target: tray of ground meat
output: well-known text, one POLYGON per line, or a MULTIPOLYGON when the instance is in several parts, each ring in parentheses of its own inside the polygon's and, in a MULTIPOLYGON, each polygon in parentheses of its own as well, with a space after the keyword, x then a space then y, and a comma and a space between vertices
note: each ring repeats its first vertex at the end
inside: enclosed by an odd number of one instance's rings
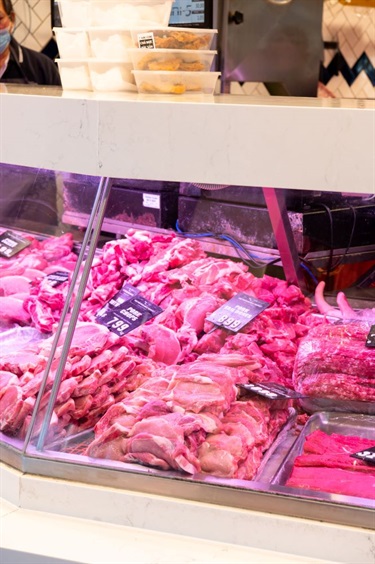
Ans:
POLYGON ((375 466, 351 455, 367 449, 375 447, 375 417, 367 415, 338 413, 334 412, 322 412, 311 415, 293 446, 274 476, 271 483, 277 485, 304 490, 362 498, 367 500, 375 498, 375 466))

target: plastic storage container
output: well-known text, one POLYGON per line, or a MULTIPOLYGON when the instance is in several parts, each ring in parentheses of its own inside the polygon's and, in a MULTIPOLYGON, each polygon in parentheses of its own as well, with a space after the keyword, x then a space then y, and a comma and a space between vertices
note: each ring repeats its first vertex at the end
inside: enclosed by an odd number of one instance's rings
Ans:
POLYGON ((179 28, 170 26, 161 28, 151 27, 140 29, 132 29, 131 31, 134 47, 140 47, 143 36, 152 36, 155 48, 172 49, 207 50, 211 50, 214 40, 219 30, 207 29, 179 28))
POLYGON ((167 26, 169 21, 172 5, 172 0, 89 0, 57 0, 58 4, 61 22, 63 27, 86 27, 90 26, 113 27, 158 26, 167 26))
POLYGON ((90 23, 92 26, 117 27, 124 27, 126 28, 138 26, 150 26, 154 25, 167 26, 169 21, 172 5, 172 0, 92 0, 90 3, 90 23))
POLYGON ((126 62, 130 62, 128 49, 133 47, 130 30, 121 29, 89 28, 88 30, 88 34, 90 41, 92 56, 101 59, 120 59, 126 62))
POLYGON ((88 33, 85 29, 79 28, 66 28, 58 27, 53 29, 55 35, 60 58, 64 59, 67 58, 74 59, 81 58, 85 59, 91 57, 91 51, 88 33))
POLYGON ((132 72, 133 67, 132 63, 120 61, 102 61, 93 59, 88 62, 91 81, 93 90, 104 92, 117 92, 121 91, 128 92, 136 92, 137 90, 132 72))
POLYGON ((89 69, 87 60, 72 60, 56 59, 60 74, 63 89, 72 90, 92 90, 92 86, 91 82, 89 69))
POLYGON ((135 70, 170 71, 186 71, 195 72, 210 71, 216 51, 209 51, 197 50, 199 51, 176 49, 130 49, 130 54, 135 70))
POLYGON ((90 17, 90 3, 86 0, 57 0, 61 23, 63 27, 85 27, 89 25, 90 17))
POLYGON ((162 94, 173 94, 198 93, 213 94, 215 90, 216 84, 220 73, 216 72, 199 72, 177 71, 160 71, 138 70, 133 70, 133 72, 139 93, 162 94))

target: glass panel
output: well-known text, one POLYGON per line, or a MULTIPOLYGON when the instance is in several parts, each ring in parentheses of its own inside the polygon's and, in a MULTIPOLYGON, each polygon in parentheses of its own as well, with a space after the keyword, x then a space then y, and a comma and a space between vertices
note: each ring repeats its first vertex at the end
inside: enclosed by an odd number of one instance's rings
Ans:
MULTIPOLYGON (((354 451, 374 443, 373 349, 365 347, 365 338, 373 320, 375 247, 373 224, 375 208, 372 197, 364 195, 263 189, 255 187, 193 185, 108 179, 103 186, 104 219, 95 226, 77 286, 78 300, 72 306, 70 324, 64 326, 27 453, 31 458, 63 463, 59 468, 44 465, 44 472, 66 473, 82 480, 97 481, 99 468, 104 483, 112 480, 115 471, 117 484, 138 475, 178 480, 177 495, 191 482, 218 487, 215 500, 224 500, 228 488, 241 493, 244 506, 253 493, 275 493, 275 508, 282 497, 329 502, 342 508, 370 508, 371 483, 375 473, 361 462, 361 484, 369 483, 360 493, 349 477, 346 486, 325 477, 312 487, 289 481, 296 457, 302 454, 306 437, 318 432, 320 445, 337 454, 349 435, 354 451), (335 304, 338 290, 345 290, 354 309, 346 320, 348 309, 335 304), (318 299, 319 310, 312 301, 318 281, 325 281, 325 301, 318 299), (304 282, 304 292, 290 281, 289 273, 304 282), (343 337, 349 329, 355 329, 348 343, 343 337), (96 240, 95 229, 107 238, 96 240), (320 359, 311 373, 314 356, 320 359), (331 434, 341 435, 336 445, 331 434), (311 356, 303 351, 314 346, 311 356), (346 352, 348 346, 352 352, 349 361, 346 352), (53 380, 54 370, 61 383, 53 380), (356 361, 361 358, 360 373, 356 361)), ((85 194, 89 186, 70 176, 63 183, 64 217, 81 226, 92 218, 85 194)), ((352 473, 358 485, 358 465, 346 452, 334 470, 352 473)), ((331 460, 325 455, 320 462, 324 473, 331 460)), ((52 335, 43 344, 45 351, 52 342, 52 335)), ((200 489, 201 500, 211 490, 200 489)))
MULTIPOLYGON (((1 438, 11 449, 22 450, 40 394, 40 411, 35 425, 40 427, 47 403, 50 385, 58 365, 58 358, 50 358, 50 345, 52 337, 70 308, 64 309, 79 262, 79 255, 85 232, 81 227, 65 223, 63 217, 64 211, 62 175, 53 171, 0 164, 0 303, 0 367, 1 381, 0 388, 1 438)), ((97 184, 97 178, 81 177, 81 186, 86 183, 97 184)), ((6 450, 3 459, 7 460, 6 450)))

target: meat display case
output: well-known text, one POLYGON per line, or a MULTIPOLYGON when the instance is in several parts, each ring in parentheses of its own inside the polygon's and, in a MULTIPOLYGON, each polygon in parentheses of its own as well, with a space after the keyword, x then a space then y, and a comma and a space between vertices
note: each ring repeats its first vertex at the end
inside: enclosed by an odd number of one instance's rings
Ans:
MULTIPOLYGON (((113 179, 133 178, 153 181, 188 182, 217 186, 261 186, 270 189, 305 190, 375 195, 373 160, 375 152, 374 124, 375 110, 373 101, 289 99, 277 98, 268 100, 223 95, 211 98, 183 97, 177 99, 160 96, 75 94, 44 88, 7 86, 0 99, 1 138, 11 140, 15 120, 23 124, 24 135, 14 143, 2 143, 1 158, 2 163, 101 177, 87 234, 92 230, 91 239, 84 239, 85 259, 92 259, 97 248, 101 220, 113 179)), ((265 471, 265 479, 248 483, 210 477, 191 479, 173 472, 161 472, 142 466, 99 460, 93 461, 79 454, 87 437, 80 435, 78 443, 69 440, 70 450, 57 449, 47 441, 48 420, 43 438, 36 442, 29 438, 23 445, 9 439, 1 443, 2 459, 26 473, 149 494, 245 510, 326 522, 368 530, 373 528, 373 502, 343 496, 290 491, 285 485, 271 484, 265 471)), ((75 333, 74 322, 68 328, 65 354, 69 354, 69 339, 75 333)), ((76 309, 78 313, 87 278, 79 289, 76 309)), ((294 441, 290 438, 281 448, 291 448, 294 441)), ((60 363, 56 372, 63 371, 64 363, 60 363)))

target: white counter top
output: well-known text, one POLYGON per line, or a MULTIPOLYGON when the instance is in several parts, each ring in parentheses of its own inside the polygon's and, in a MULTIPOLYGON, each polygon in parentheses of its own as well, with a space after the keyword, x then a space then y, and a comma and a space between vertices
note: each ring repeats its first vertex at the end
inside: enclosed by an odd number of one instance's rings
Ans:
POLYGON ((1 85, 0 104, 0 162, 94 175, 126 178, 272 187, 375 194, 375 101, 295 98, 259 98, 230 95, 151 96, 132 94, 101 94, 63 91, 49 87, 38 87, 1 85))

